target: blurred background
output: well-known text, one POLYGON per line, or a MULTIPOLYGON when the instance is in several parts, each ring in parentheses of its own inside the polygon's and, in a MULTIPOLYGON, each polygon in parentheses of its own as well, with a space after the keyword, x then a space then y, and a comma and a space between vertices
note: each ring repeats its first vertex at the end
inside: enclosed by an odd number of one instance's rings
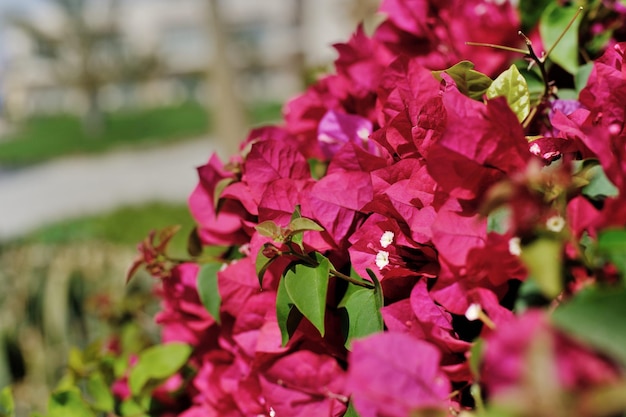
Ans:
POLYGON ((206 162, 213 151, 225 158, 234 153, 250 126, 279 121, 281 105, 321 74, 330 71, 336 55, 332 43, 346 41, 359 22, 375 26, 377 1, 371 0, 0 0, 0 387, 13 383, 19 416, 45 409, 49 392, 62 375, 73 348, 82 349, 113 332, 123 332, 136 341, 159 337, 151 316, 157 308, 152 298, 150 277, 140 276, 126 287, 125 274, 135 256, 137 244, 153 229, 180 223, 182 230, 173 242, 173 254, 185 254, 186 236, 193 227, 185 202, 196 183, 196 167, 206 162))

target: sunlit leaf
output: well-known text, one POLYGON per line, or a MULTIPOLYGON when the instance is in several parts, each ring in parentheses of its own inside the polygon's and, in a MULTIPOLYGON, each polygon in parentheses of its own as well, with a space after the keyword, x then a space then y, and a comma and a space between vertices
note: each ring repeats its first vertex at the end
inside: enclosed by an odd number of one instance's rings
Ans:
POLYGON ((9 386, 3 388, 0 392, 0 417, 15 417, 15 405, 14 401, 11 387, 9 386))
POLYGON ((258 224, 255 228, 259 233, 261 235, 272 239, 276 241, 282 239, 282 228, 274 222, 270 220, 268 220, 258 224))
POLYGON ((528 115, 530 111, 530 95, 526 80, 521 74, 515 65, 511 65, 509 68, 498 76, 489 87, 486 92, 486 96, 490 99, 501 96, 505 98, 510 108, 516 115, 521 123, 528 115))
POLYGON ((90 375, 87 381, 87 391, 93 400, 92 403, 93 408, 100 411, 109 412, 113 412, 115 404, 114 399, 109 386, 100 372, 95 372, 90 375))
POLYGON ((95 417, 95 413, 91 409, 82 397, 78 388, 72 388, 74 389, 55 392, 50 397, 48 405, 48 417, 95 417))
POLYGON ((310 219, 302 217, 300 217, 291 221, 288 227, 290 231, 294 232, 299 231, 324 231, 323 227, 314 221, 310 219))
POLYGON ((201 266, 197 278, 197 286, 199 296, 204 306, 215 321, 219 324, 220 322, 220 315, 221 297, 218 288, 218 283, 217 274, 222 265, 219 263, 209 263, 201 266))
POLYGON ((132 399, 124 400, 120 405, 120 412, 123 417, 149 417, 145 412, 144 408, 143 408, 132 399))
POLYGON ((473 99, 480 100, 492 83, 492 80, 486 75, 478 71, 474 70, 474 64, 469 61, 462 61, 447 69, 442 71, 433 71, 433 75, 441 82, 441 73, 444 72, 450 76, 454 80, 459 91, 463 94, 473 99))
POLYGON ((181 343, 168 343, 151 347, 140 354, 137 364, 131 370, 128 381, 132 393, 138 395, 146 384, 151 380, 163 380, 175 374, 186 362, 193 349, 189 345, 181 343))
POLYGON ((529 244, 522 247, 522 252, 521 257, 529 271, 532 278, 537 284, 543 295, 550 299, 556 297, 563 290, 563 285, 561 272, 562 264, 562 259, 561 255, 562 249, 562 243, 557 240, 545 237, 542 237, 529 244))
MULTIPOLYGON (((543 45, 547 48, 546 53, 555 44, 566 28, 569 23, 576 14, 578 10, 578 6, 570 5, 566 7, 554 1, 544 11, 541 17, 539 25, 539 29, 543 45)), ((578 41, 578 32, 581 19, 577 18, 573 23, 569 29, 563 36, 556 47, 549 53, 549 59, 571 74, 575 74, 579 68, 578 61, 579 48, 578 41)))
POLYGON ((589 288, 580 292, 570 301, 559 306, 552 315, 552 320, 556 326, 583 342, 590 345, 619 360, 626 366, 626 329, 624 325, 624 317, 626 317, 626 288, 614 289, 589 288))

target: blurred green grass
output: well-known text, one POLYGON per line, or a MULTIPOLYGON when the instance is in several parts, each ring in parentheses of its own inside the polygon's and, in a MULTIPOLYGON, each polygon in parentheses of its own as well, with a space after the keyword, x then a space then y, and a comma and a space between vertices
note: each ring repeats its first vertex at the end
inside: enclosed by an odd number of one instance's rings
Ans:
MULTIPOLYGON (((83 130, 80 118, 72 115, 39 116, 28 120, 0 140, 0 166, 13 168, 31 165, 63 156, 82 154, 95 154, 124 147, 152 146, 169 143, 205 135, 211 132, 211 118, 206 109, 196 102, 186 102, 181 105, 133 111, 129 110, 106 114, 106 130, 99 137, 88 137, 83 130)), ((274 122, 280 118, 280 103, 254 103, 247 108, 248 118, 251 125, 274 122)))
POLYGON ((80 242, 104 242, 134 249, 140 241, 146 237, 151 230, 159 230, 172 225, 180 225, 181 229, 173 239, 170 246, 170 251, 172 256, 180 257, 186 254, 187 237, 195 225, 186 204, 151 202, 140 205, 120 207, 112 211, 96 215, 69 219, 48 225, 10 242, 10 245, 23 245, 34 244, 61 245, 80 242))

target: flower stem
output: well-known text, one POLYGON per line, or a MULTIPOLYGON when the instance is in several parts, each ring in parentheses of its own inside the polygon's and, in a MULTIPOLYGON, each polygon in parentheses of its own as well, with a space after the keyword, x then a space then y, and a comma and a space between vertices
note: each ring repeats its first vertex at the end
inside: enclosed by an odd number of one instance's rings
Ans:
POLYGON ((528 55, 528 51, 518 48, 511 47, 500 45, 487 43, 471 42, 465 42, 466 45, 473 46, 489 47, 495 49, 505 50, 506 51, 519 53, 523 55, 528 55))
POLYGON ((583 8, 584 7, 580 6, 575 14, 566 27, 560 35, 555 42, 550 48, 547 53, 543 56, 543 60, 545 61, 553 50, 554 50, 557 44, 559 43, 570 28, 576 19, 580 14, 582 12, 583 8))
POLYGON ((370 289, 374 289, 376 287, 375 286, 367 281, 360 279, 354 278, 337 271, 333 269, 330 269, 330 274, 336 277, 344 280, 355 285, 370 289))

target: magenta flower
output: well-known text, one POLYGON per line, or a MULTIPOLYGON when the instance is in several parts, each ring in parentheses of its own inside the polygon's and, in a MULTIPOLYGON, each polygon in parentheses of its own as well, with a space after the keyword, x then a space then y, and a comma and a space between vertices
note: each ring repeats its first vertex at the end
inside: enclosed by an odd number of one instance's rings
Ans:
POLYGON ((537 372, 537 368, 531 370, 527 365, 531 349, 539 349, 533 344, 546 343, 541 351, 535 351, 534 355, 544 355, 554 369, 544 369, 546 378, 553 378, 561 389, 571 391, 615 381, 620 373, 614 365, 553 328, 544 312, 532 309, 504 326, 499 327, 497 331, 488 336, 481 380, 485 385, 490 395, 496 396, 521 387, 530 372, 537 372))
POLYGON ((347 390, 352 393, 352 400, 356 409, 362 417, 374 417, 382 415, 392 417, 405 417, 413 410, 436 409, 445 411, 448 407, 448 397, 450 390, 450 383, 439 367, 440 354, 435 346, 406 334, 392 332, 372 336, 355 343, 349 359, 350 363, 347 381, 347 390))
POLYGON ((355 143, 373 154, 379 153, 375 142, 371 141, 369 137, 372 132, 372 123, 366 119, 356 115, 343 114, 329 110, 320 121, 318 128, 318 140, 325 157, 329 159, 344 145, 349 142, 355 143))

